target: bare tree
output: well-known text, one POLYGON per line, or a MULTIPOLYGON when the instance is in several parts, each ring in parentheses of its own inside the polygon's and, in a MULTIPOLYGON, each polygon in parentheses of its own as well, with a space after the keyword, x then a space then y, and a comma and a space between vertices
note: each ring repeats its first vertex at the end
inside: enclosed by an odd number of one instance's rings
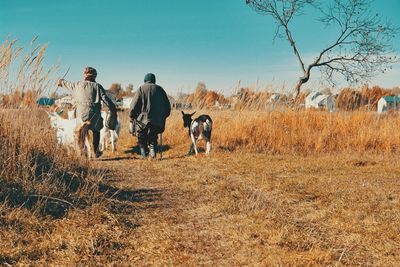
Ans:
POLYGON ((122 87, 120 83, 112 83, 110 86, 110 87, 111 88, 107 89, 115 94, 118 94, 121 90, 122 92, 122 87))
POLYGON ((128 84, 125 89, 125 93, 128 94, 132 94, 134 92, 134 88, 133 84, 128 84))
POLYGON ((246 0, 246 4, 260 14, 270 16, 274 19, 277 26, 274 39, 278 37, 287 40, 292 48, 301 68, 303 75, 299 79, 295 88, 297 97, 300 92, 301 86, 309 80, 312 69, 318 68, 327 81, 334 83, 334 75, 338 74, 344 77, 349 83, 354 84, 360 81, 367 81, 378 73, 386 71, 398 59, 393 54, 391 43, 398 30, 378 14, 371 12, 370 7, 373 0, 333 0, 329 1, 307 0, 246 0), (333 27, 338 30, 336 35, 333 39, 315 58, 310 64, 306 65, 291 31, 291 23, 296 16, 302 15, 306 7, 316 8, 322 16, 317 20, 327 27, 333 27))

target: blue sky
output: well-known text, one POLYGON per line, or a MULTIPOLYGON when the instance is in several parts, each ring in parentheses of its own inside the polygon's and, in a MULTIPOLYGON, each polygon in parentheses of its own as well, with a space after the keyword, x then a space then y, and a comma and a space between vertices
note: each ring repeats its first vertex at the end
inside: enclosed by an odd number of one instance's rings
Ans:
MULTIPOLYGON (((243 86, 248 85, 271 86, 291 88, 301 74, 292 50, 286 41, 278 40, 273 41, 274 23, 271 18, 259 15, 245 5, 243 0, 130 0, 73 0, 67 1, 35 0, 0 0, 0 41, 8 37, 19 39, 19 45, 27 45, 34 35, 39 35, 39 41, 49 45, 45 62, 49 65, 61 60, 60 76, 71 64, 71 69, 67 76, 68 80, 80 80, 83 66, 94 66, 98 71, 98 81, 107 87, 114 82, 118 82, 125 86, 130 82, 137 88, 142 82, 145 73, 152 72, 156 74, 158 82, 171 94, 193 91, 199 81, 205 82, 208 88, 229 94, 234 91, 240 79, 243 86)), ((311 58, 328 43, 334 35, 328 30, 312 29, 316 24, 312 13, 295 21, 293 32, 301 51, 306 59, 311 58)), ((400 0, 378 0, 373 7, 374 11, 383 15, 400 27, 400 0)), ((379 76, 371 83, 389 87, 400 86, 400 67, 398 63, 391 72, 379 76)), ((313 75, 308 85, 319 87, 319 78, 313 75)), ((400 36, 394 42, 396 53, 400 54, 400 36)))

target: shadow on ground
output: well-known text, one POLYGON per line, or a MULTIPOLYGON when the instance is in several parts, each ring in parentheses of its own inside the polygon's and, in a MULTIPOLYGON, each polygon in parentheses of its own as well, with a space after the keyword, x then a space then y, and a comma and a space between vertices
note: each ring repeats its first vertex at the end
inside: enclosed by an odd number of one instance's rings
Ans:
POLYGON ((102 161, 106 162, 107 161, 114 161, 129 160, 133 158, 129 156, 121 156, 119 157, 115 157, 103 158, 99 158, 95 161, 102 161))
POLYGON ((158 208, 162 206, 160 203, 161 199, 162 191, 158 189, 135 189, 137 190, 119 189, 107 184, 99 184, 99 192, 103 193, 107 199, 111 202, 111 209, 114 213, 121 214, 129 214, 133 213, 138 209, 147 209, 158 208))
MULTIPOLYGON (((125 154, 135 154, 140 155, 140 149, 138 145, 132 147, 131 148, 124 151, 125 154)), ((159 145, 159 151, 157 152, 158 154, 161 150, 160 149, 162 148, 162 151, 165 152, 171 149, 171 146, 167 145, 163 145, 161 148, 159 145)))
POLYGON ((135 190, 119 189, 115 187, 105 184, 100 184, 99 187, 99 192, 104 193, 106 197, 115 199, 120 201, 139 202, 150 202, 155 201, 160 199, 161 194, 161 190, 157 189, 139 189, 135 190))

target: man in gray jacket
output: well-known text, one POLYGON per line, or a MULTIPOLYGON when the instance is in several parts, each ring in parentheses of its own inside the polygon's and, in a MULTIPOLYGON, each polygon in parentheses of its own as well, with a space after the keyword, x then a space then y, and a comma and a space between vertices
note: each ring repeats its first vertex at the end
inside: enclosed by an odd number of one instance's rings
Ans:
POLYGON ((106 94, 104 88, 98 83, 96 83, 97 71, 91 67, 85 67, 83 72, 84 80, 74 83, 61 79, 58 81, 58 85, 67 89, 71 92, 76 104, 76 117, 82 119, 82 121, 88 123, 88 128, 93 132, 93 143, 96 159, 103 153, 99 149, 100 131, 103 127, 103 120, 101 116, 101 100, 105 103, 112 114, 116 115, 116 108, 114 104, 106 94))
POLYGON ((137 136, 140 149, 141 157, 145 158, 148 150, 147 148, 149 144, 149 155, 152 159, 156 157, 157 141, 157 134, 164 132, 166 118, 170 115, 171 107, 169 100, 166 93, 162 87, 156 84, 156 78, 154 74, 150 73, 145 75, 144 84, 140 86, 136 94, 132 103, 132 108, 130 112, 130 118, 133 123, 134 121, 135 128, 134 130, 137 136))

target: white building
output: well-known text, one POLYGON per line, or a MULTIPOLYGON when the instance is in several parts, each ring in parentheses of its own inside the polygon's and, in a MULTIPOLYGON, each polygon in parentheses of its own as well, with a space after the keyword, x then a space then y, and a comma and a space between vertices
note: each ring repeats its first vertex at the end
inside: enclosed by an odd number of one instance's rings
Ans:
POLYGON ((307 109, 312 108, 319 109, 323 109, 332 112, 336 111, 335 100, 336 95, 325 95, 319 92, 311 92, 305 99, 305 108, 307 109))
POLYGON ((390 110, 394 110, 396 111, 400 110, 400 96, 384 96, 378 101, 377 105, 377 109, 378 113, 381 113, 386 112, 390 110))
POLYGON ((122 105, 121 108, 124 109, 130 109, 134 98, 132 97, 123 97, 122 101, 122 105))
POLYGON ((281 96, 282 95, 278 94, 275 93, 271 95, 267 101, 267 103, 274 103, 280 100, 281 96))
POLYGON ((60 98, 56 100, 55 99, 55 104, 58 106, 68 106, 66 105, 74 106, 75 103, 73 97, 71 95, 67 95, 65 96, 60 98))

